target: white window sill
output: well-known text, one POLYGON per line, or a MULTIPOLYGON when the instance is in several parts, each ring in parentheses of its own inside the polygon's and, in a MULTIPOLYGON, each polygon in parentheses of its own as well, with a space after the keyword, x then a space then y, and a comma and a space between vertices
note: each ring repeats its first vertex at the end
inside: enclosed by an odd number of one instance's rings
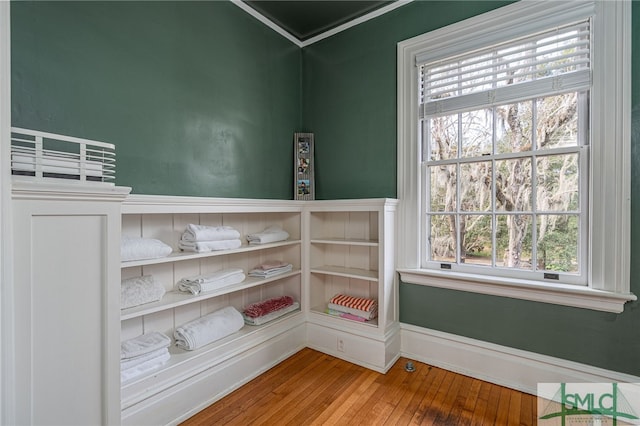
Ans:
POLYGON ((624 312, 624 303, 638 299, 633 293, 622 294, 599 290, 581 286, 557 284, 548 284, 540 282, 492 277, 470 274, 421 269, 398 269, 402 282, 413 284, 506 297, 602 311, 618 313, 624 312))

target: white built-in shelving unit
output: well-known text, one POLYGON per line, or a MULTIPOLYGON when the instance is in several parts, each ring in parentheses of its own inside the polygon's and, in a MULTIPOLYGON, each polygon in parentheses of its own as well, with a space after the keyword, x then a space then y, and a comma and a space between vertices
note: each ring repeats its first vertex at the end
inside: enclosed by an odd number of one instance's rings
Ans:
POLYGON ((307 206, 309 238, 305 242, 305 252, 309 266, 306 279, 309 301, 308 330, 308 346, 384 373, 395 361, 399 353, 398 317, 394 260, 395 213, 397 201, 389 199, 363 199, 359 200, 334 200, 310 202, 307 206), (340 318, 326 313, 327 303, 336 293, 377 300, 380 311, 376 319, 364 322, 340 318))
MULTIPOLYGON (((122 278, 151 275, 163 284, 167 292, 160 301, 121 310, 121 339, 125 340, 152 331, 160 331, 173 338, 174 329, 185 323, 227 306, 232 306, 240 311, 249 304, 273 297, 288 295, 301 302, 303 290, 301 267, 302 257, 302 203, 286 201, 150 196, 133 196, 128 198, 122 205, 122 236, 158 239, 173 247, 173 253, 165 258, 125 262, 121 264, 122 278), (282 260, 294 265, 291 272, 265 279, 248 277, 241 283, 198 295, 178 291, 176 284, 182 278, 232 268, 240 268, 246 273, 255 266, 270 260, 282 260), (188 223, 213 226, 232 226, 240 232, 243 245, 237 249, 203 253, 181 252, 177 244, 188 223), (285 241, 260 245, 247 245, 246 235, 262 231, 273 224, 287 231, 291 237, 285 241)), ((122 386, 122 424, 157 424, 184 419, 298 350, 304 346, 304 313, 299 310, 261 326, 244 326, 239 332, 194 351, 187 351, 172 346, 170 361, 158 370, 128 382, 122 386), (204 391, 200 394, 196 393, 200 386, 204 391)))
POLYGON ((162 300, 121 311, 121 339, 125 340, 150 331, 160 331, 172 337, 175 327, 226 306, 233 306, 239 310, 251 303, 272 297, 288 295, 301 303, 301 310, 259 327, 245 326, 239 332, 194 351, 185 351, 172 346, 170 361, 160 369, 121 386, 123 424, 148 424, 180 421, 188 417, 304 346, 308 346, 384 373, 397 358, 399 351, 399 332, 393 250, 396 200, 384 199, 323 201, 290 201, 200 198, 132 195, 122 204, 122 236, 157 238, 173 247, 173 253, 165 258, 126 262, 121 264, 122 278, 150 275, 164 284, 167 291, 162 300), (180 252, 176 244, 188 223, 214 226, 229 225, 239 230, 243 240, 251 233, 259 232, 269 226, 279 225, 291 235, 286 241, 256 246, 244 244, 238 249, 200 253, 180 252), (239 284, 195 296, 177 291, 176 284, 181 278, 228 268, 240 268, 246 271, 267 260, 280 260, 292 263, 293 271, 268 279, 248 278, 239 284), (337 293, 376 299, 379 306, 379 317, 364 323, 336 317, 325 313, 330 298, 337 293))

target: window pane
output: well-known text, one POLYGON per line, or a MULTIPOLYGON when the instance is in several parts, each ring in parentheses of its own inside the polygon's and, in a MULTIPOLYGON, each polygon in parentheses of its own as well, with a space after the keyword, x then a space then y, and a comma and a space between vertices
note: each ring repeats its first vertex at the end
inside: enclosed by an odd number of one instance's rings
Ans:
POLYGON ((537 118, 536 131, 537 145, 538 149, 545 149, 578 145, 578 124, 577 101, 577 92, 573 92, 557 96, 542 98, 536 101, 536 106, 537 118))
POLYGON ((454 215, 429 215, 431 232, 429 240, 430 244, 430 260, 450 262, 456 262, 457 238, 457 231, 454 215))
POLYGON ((497 215, 496 220, 496 265, 508 268, 532 270, 532 264, 531 259, 532 253, 532 233, 531 229, 532 219, 531 215, 497 215))
POLYGON ((456 165, 442 165, 429 167, 430 175, 430 203, 431 211, 435 212, 450 211, 455 211, 457 207, 456 188, 456 165))
POLYGON ((578 247, 579 225, 579 215, 538 215, 537 220, 537 263, 538 269, 544 270, 574 273, 579 271, 578 247))
POLYGON ((496 152, 500 153, 523 152, 531 150, 532 142, 532 108, 533 102, 529 101, 496 107, 496 152))
POLYGON ((462 120, 462 157, 473 157, 492 154, 493 117, 493 113, 492 109, 482 109, 461 114, 462 120))
POLYGON ((536 201, 537 211, 575 211, 579 209, 579 187, 578 154, 568 154, 564 155, 542 156, 537 158, 537 188, 536 201))
POLYGON ((531 183, 532 177, 531 162, 531 158, 517 158, 519 159, 496 161, 495 191, 496 201, 496 210, 501 211, 531 211, 531 183))
POLYGON ((462 235, 461 248, 461 262, 468 264, 479 265, 492 266, 492 228, 490 215, 461 215, 460 219, 461 237, 462 235))
POLYGON ((460 165, 460 193, 461 203, 460 210, 465 211, 487 211, 491 209, 491 193, 492 187, 491 182, 492 176, 491 161, 483 161, 485 162, 464 163, 460 165))
POLYGON ((430 160, 439 160, 457 158, 458 146, 458 114, 439 117, 429 119, 430 125, 430 160))

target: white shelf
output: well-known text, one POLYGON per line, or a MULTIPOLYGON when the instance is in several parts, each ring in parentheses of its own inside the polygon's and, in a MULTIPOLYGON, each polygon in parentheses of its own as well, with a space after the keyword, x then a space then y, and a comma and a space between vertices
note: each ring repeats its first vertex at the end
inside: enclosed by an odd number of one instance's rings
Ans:
POLYGON ((296 270, 268 278, 247 277, 243 282, 225 287, 216 290, 195 295, 177 290, 167 292, 160 301, 150 303, 121 310, 121 321, 165 310, 188 304, 197 302, 242 290, 263 285, 286 278, 300 274, 301 270, 296 270))
POLYGON ((239 253, 243 253, 274 248, 287 246, 291 245, 300 244, 301 240, 288 240, 286 241, 255 245, 246 244, 237 249, 225 250, 220 250, 201 253, 191 252, 172 252, 169 256, 161 258, 139 260, 135 261, 127 261, 121 263, 121 268, 125 268, 157 264, 170 263, 181 261, 219 256, 224 256, 239 253))
POLYGON ((338 276, 349 278, 359 279, 376 282, 379 280, 378 271, 367 270, 363 269, 349 268, 334 266, 323 266, 312 267, 310 270, 311 273, 315 273, 327 275, 338 276))
POLYGON ((311 308, 311 312, 314 314, 320 316, 321 321, 317 321, 317 323, 321 324, 326 321, 335 321, 339 324, 343 324, 351 326, 367 326, 375 328, 379 327, 378 326, 378 320, 377 318, 363 322, 340 317, 338 316, 329 314, 325 312, 327 305, 322 305, 311 308))
POLYGON ((331 244, 342 245, 363 246, 378 247, 379 245, 377 240, 354 239, 336 238, 319 238, 317 239, 311 239, 311 244, 331 244))

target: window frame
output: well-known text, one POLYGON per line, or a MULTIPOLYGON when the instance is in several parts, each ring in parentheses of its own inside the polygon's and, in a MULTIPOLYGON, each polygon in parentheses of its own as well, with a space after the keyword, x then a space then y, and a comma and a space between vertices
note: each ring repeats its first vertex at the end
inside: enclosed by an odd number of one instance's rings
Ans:
POLYGON ((398 271, 403 282, 611 312, 622 312, 627 301, 637 299, 630 291, 630 198, 631 80, 631 2, 623 0, 608 1, 555 2, 522 0, 512 4, 398 43, 397 52, 398 195, 399 201, 397 259, 398 271), (587 285, 561 284, 449 270, 445 271, 421 268, 424 225, 421 215, 423 199, 419 114, 417 96, 419 92, 417 55, 444 58, 550 27, 593 16, 592 71, 589 172, 589 257, 587 261, 587 285))

